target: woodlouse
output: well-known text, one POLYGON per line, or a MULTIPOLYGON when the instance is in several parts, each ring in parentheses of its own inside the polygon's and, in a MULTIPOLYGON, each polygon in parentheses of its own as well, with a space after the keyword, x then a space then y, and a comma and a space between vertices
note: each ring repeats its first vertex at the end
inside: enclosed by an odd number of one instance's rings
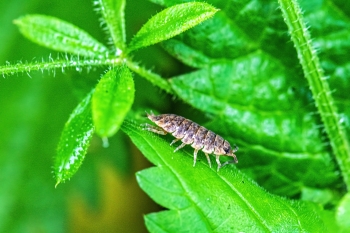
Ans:
POLYGON ((215 154, 218 166, 217 171, 222 167, 229 163, 232 163, 232 161, 225 162, 222 166, 219 159, 220 156, 232 156, 234 159, 234 163, 238 163, 237 157, 234 153, 239 149, 236 145, 233 150, 229 143, 220 136, 202 126, 201 126, 194 122, 181 116, 173 114, 160 114, 162 115, 147 114, 148 118, 158 126, 148 125, 150 124, 144 124, 145 128, 144 129, 158 134, 165 135, 170 132, 176 139, 172 141, 170 145, 171 145, 180 140, 182 141, 182 144, 175 149, 174 152, 182 148, 187 144, 191 145, 194 149, 194 162, 193 166, 195 166, 197 157, 198 150, 202 150, 205 154, 207 159, 210 167, 211 167, 211 162, 208 154, 215 154))

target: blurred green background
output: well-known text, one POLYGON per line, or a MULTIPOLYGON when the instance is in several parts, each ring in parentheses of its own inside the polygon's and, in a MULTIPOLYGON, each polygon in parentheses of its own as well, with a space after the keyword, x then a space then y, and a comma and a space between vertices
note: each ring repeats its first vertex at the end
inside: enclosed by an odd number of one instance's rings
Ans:
MULTIPOLYGON (((108 67, 102 67, 95 70, 78 72, 74 70, 56 71, 55 77, 49 72, 33 72, 29 74, 17 74, 0 78, 0 232, 146 232, 142 215, 161 209, 136 185, 135 172, 150 165, 121 131, 110 140, 110 148, 103 148, 99 137, 94 137, 83 165, 71 181, 59 185, 56 189, 52 171, 53 158, 61 131, 70 114, 84 94, 92 88, 108 67)), ((49 55, 55 58, 58 53, 39 46, 22 37, 13 23, 14 19, 26 14, 45 14, 60 18, 78 26, 103 43, 107 41, 106 35, 99 25, 99 16, 94 10, 92 1, 72 0, 51 1, 33 0, 15 0, 11 1, 0 1, 2 12, 0 16, 0 64, 35 61, 48 60, 49 55)), ((165 94, 138 76, 134 75, 136 87, 136 96, 133 110, 150 109, 166 112, 181 108, 180 104, 173 101, 165 94)), ((182 72, 185 68, 163 52, 159 45, 136 52, 134 59, 165 77, 169 77, 182 72)), ((128 0, 126 10, 127 41, 151 16, 160 11, 160 7, 144 0, 128 0)))

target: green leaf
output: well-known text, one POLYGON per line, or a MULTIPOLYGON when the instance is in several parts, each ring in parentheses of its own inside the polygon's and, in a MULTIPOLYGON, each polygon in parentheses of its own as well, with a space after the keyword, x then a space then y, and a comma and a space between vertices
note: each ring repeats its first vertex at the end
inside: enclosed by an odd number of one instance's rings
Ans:
POLYGON ((170 82, 177 95, 193 106, 201 110, 212 114, 215 119, 210 126, 223 136, 238 144, 241 149, 238 153, 240 162, 238 166, 249 174, 260 174, 253 177, 270 190, 283 195, 295 195, 304 186, 315 187, 326 186, 334 182, 338 178, 334 171, 335 167, 321 139, 321 133, 317 125, 317 120, 308 113, 311 109, 307 99, 300 93, 293 91, 290 86, 298 85, 290 81, 288 71, 275 59, 262 52, 257 52, 236 60, 215 62, 200 70, 171 79, 170 82), (322 179, 315 179, 321 175, 322 179), (318 172, 322 170, 322 175, 318 172))
POLYGON ((206 3, 191 2, 176 5, 168 8, 157 14, 150 19, 140 30, 133 38, 129 46, 129 51, 131 51, 154 44, 161 42, 177 35, 187 30, 208 19, 214 15, 218 10, 206 3))
POLYGON ((105 22, 111 36, 112 41, 116 48, 117 49, 116 54, 118 54, 122 51, 119 50, 124 50, 125 48, 125 43, 126 39, 125 38, 125 18, 124 14, 125 6, 125 0, 98 0, 93 2, 95 3, 93 4, 99 5, 99 10, 101 11, 103 18, 102 20, 105 22))
POLYGON ((137 173, 137 179, 142 189, 152 197, 156 202, 171 210, 146 215, 145 219, 149 232, 322 232, 326 230, 320 215, 321 211, 314 205, 301 202, 287 200, 267 193, 233 166, 226 166, 217 173, 215 168, 210 169, 203 154, 199 156, 200 161, 193 167, 192 149, 183 149, 175 153, 173 152, 174 148, 170 146, 168 142, 152 133, 145 131, 130 121, 126 121, 122 126, 123 131, 127 133, 134 143, 149 160, 158 166, 137 173))
POLYGON ((350 230, 350 217, 349 219, 350 213, 350 193, 347 193, 342 199, 337 207, 336 212, 336 218, 338 225, 343 231, 344 232, 349 232, 350 230))
POLYGON ((104 58, 108 55, 108 49, 104 45, 100 43, 83 30, 69 23, 54 17, 42 15, 28 15, 17 19, 13 22, 19 27, 21 33, 30 40, 38 44, 57 51, 70 53, 82 56, 104 58))
POLYGON ((126 115, 130 109, 133 103, 135 90, 132 75, 128 68, 124 65, 121 65, 110 70, 103 76, 96 87, 92 100, 92 111, 93 119, 97 134, 102 137, 111 137, 118 131, 126 115))
MULTIPOLYGON (((223 10, 211 19, 171 40, 164 42, 164 48, 172 55, 191 67, 200 68, 200 70, 180 76, 171 80, 174 91, 187 103, 206 113, 212 120, 210 126, 240 146, 239 167, 266 188, 275 193, 292 196, 300 192, 303 188, 325 188, 337 180, 337 168, 332 160, 328 139, 324 134, 322 124, 301 69, 295 49, 289 41, 291 41, 276 1, 233 1, 229 2, 213 1, 210 3, 223 10)), ((342 128, 350 134, 350 107, 347 92, 350 87, 349 43, 347 38, 350 32, 348 12, 342 3, 338 2, 334 5, 328 1, 300 1, 311 31, 316 36, 312 39, 320 50, 321 62, 327 72, 332 92, 339 109, 339 122, 342 128)), ((181 2, 181 0, 151 0, 168 7, 181 2)))
POLYGON ((91 102, 92 92, 90 92, 79 104, 73 111, 65 125, 60 138, 57 149, 57 153, 55 157, 54 171, 57 184, 64 182, 72 177, 76 172, 81 165, 84 159, 92 137, 94 130, 91 114, 91 102))

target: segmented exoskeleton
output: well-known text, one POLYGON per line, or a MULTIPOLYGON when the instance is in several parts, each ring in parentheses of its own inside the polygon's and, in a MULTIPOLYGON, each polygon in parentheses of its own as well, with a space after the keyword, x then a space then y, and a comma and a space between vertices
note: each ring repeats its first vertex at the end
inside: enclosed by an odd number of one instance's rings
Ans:
POLYGON ((200 125, 190 120, 180 116, 173 114, 160 114, 162 115, 147 114, 147 117, 152 121, 160 127, 150 125, 148 124, 144 124, 145 128, 144 129, 158 134, 165 135, 170 132, 176 139, 172 141, 170 145, 171 145, 180 140, 182 141, 182 144, 175 149, 174 152, 182 148, 187 144, 191 145, 194 149, 194 162, 193 167, 196 163, 197 155, 198 151, 201 150, 205 153, 207 159, 210 167, 211 167, 210 159, 208 154, 215 154, 218 166, 217 171, 223 166, 233 161, 229 161, 221 165, 219 158, 221 156, 231 156, 234 158, 234 162, 238 163, 235 153, 238 149, 237 145, 232 149, 229 143, 220 136, 200 125))

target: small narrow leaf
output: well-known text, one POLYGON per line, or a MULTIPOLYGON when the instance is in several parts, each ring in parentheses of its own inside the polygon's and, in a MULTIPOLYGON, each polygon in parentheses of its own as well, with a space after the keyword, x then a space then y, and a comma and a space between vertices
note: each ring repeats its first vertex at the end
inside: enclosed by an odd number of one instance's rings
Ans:
POLYGON ((91 114, 91 100, 92 92, 85 97, 73 111, 64 127, 60 140, 58 144, 57 153, 55 159, 54 172, 57 183, 56 185, 65 181, 73 176, 81 165, 85 157, 90 142, 94 131, 91 114))
POLYGON ((92 107, 93 119, 97 134, 102 137, 111 137, 118 131, 126 115, 132 106, 134 99, 134 94, 135 92, 133 79, 130 71, 126 66, 122 65, 107 72, 102 78, 98 84, 93 95, 92 102, 92 107))
POLYGON ((174 147, 170 146, 168 142, 149 132, 141 130, 138 126, 126 120, 122 126, 123 131, 127 133, 134 143, 149 160, 158 166, 137 173, 137 180, 143 190, 154 200, 170 210, 146 215, 145 219, 149 232, 274 232, 327 232, 321 216, 322 211, 315 205, 302 202, 292 201, 269 194, 258 186, 232 165, 222 168, 218 173, 215 168, 209 168, 204 155, 199 152, 196 166, 192 167, 193 157, 193 150, 185 148, 174 153, 174 147))
POLYGON ((144 47, 161 42, 177 35, 187 30, 208 19, 214 15, 217 11, 219 10, 206 3, 190 2, 176 5, 168 8, 162 11, 151 18, 140 30, 135 36, 132 40, 129 47, 129 51, 135 50, 144 47))
POLYGON ((14 22, 19 28, 21 33, 30 40, 38 44, 57 51, 66 52, 83 56, 103 58, 107 56, 108 50, 105 46, 96 40, 83 30, 69 23, 55 17, 40 15, 28 15, 15 20, 14 22))
POLYGON ((125 4, 125 0, 98 0, 94 3, 99 5, 103 18, 102 20, 105 22, 113 41, 113 43, 116 47, 117 49, 116 53, 119 53, 118 49, 123 50, 125 47, 125 20, 124 16, 125 4))

